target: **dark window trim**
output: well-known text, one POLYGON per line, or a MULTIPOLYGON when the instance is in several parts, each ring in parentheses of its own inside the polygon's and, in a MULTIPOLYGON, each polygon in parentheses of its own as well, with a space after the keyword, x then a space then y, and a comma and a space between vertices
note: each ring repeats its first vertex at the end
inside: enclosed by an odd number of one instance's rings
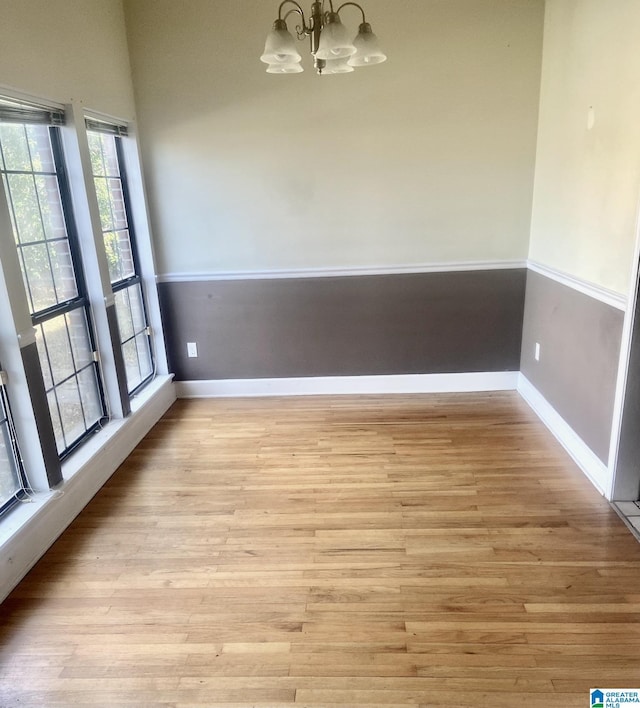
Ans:
POLYGON ((119 291, 127 288, 135 284, 141 284, 141 279, 140 275, 136 274, 120 280, 113 282, 111 285, 114 294, 119 291))
MULTIPOLYGON (((63 301, 57 304, 33 314, 31 318, 34 326, 44 323, 62 314, 81 308, 88 308, 88 303, 85 297, 79 297, 63 301)), ((90 341, 95 352, 95 346, 93 340, 90 341)))

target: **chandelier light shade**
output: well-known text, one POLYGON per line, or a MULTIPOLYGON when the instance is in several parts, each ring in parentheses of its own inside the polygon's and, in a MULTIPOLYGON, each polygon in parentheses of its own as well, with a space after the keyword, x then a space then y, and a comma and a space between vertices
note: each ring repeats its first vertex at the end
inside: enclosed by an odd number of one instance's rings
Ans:
POLYGON ((347 29, 342 23, 338 13, 330 12, 327 16, 325 25, 320 35, 320 40, 318 49, 315 54, 316 58, 326 60, 345 58, 350 56, 356 53, 356 49, 347 29))
POLYGON ((264 52, 261 58, 262 62, 272 65, 299 63, 302 58, 296 47, 295 39, 289 32, 285 21, 277 19, 272 30, 267 37, 264 52))
POLYGON ((267 38, 261 61, 268 64, 267 73, 274 74, 302 73, 303 69, 301 64, 302 58, 296 47, 294 36, 288 31, 287 20, 293 13, 299 15, 300 23, 296 27, 297 39, 302 40, 310 37, 310 48, 317 74, 324 75, 350 73, 357 67, 379 64, 387 60, 386 56, 379 46, 378 40, 366 18, 363 8, 356 2, 347 2, 334 9, 333 0, 321 0, 313 2, 308 21, 300 4, 294 0, 283 0, 279 7, 278 16, 267 38), (343 24, 340 15, 341 11, 348 6, 355 7, 362 14, 362 20, 355 38, 343 24))
POLYGON ((348 63, 348 57, 338 59, 333 59, 327 60, 323 72, 324 75, 332 74, 351 73, 356 69, 348 63))
POLYGON ((303 72, 303 67, 298 63, 291 63, 289 64, 283 63, 279 64, 270 64, 267 69, 267 73, 278 74, 288 74, 299 73, 303 72))
POLYGON ((349 59, 349 65, 356 67, 372 65, 381 63, 385 61, 387 57, 380 49, 377 37, 372 31, 369 23, 364 22, 360 25, 358 34, 353 41, 356 51, 349 59))

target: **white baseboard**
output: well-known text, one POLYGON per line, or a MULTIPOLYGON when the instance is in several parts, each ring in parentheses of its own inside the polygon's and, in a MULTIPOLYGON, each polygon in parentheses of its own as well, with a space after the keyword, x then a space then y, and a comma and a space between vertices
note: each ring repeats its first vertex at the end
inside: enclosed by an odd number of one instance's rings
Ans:
POLYGON ((243 397, 314 395, 367 394, 467 392, 501 390, 516 390, 519 372, 481 372, 477 373, 387 375, 375 376, 348 376, 217 380, 183 381, 175 382, 178 398, 243 397))
POLYGON ((4 599, 61 534, 105 483, 141 440, 176 399, 176 391, 170 375, 156 378, 135 400, 134 410, 128 418, 111 422, 65 462, 63 468, 65 480, 54 492, 35 495, 33 502, 21 504, 10 512, 3 521, 0 542, 0 602, 4 599))
POLYGON ((565 449, 600 493, 606 495, 605 490, 610 489, 610 475, 607 465, 600 460, 597 456, 571 427, 524 375, 520 373, 517 388, 518 392, 565 449))

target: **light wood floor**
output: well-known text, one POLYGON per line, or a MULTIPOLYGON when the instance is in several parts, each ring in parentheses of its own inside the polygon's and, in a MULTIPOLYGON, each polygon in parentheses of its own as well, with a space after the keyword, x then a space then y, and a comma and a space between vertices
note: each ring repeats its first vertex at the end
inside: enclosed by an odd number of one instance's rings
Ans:
POLYGON ((640 545, 515 393, 410 396, 181 401, 175 405, 2 607, 0 704, 5 708, 32 706, 336 706, 537 708, 587 706, 589 687, 640 687, 640 545))

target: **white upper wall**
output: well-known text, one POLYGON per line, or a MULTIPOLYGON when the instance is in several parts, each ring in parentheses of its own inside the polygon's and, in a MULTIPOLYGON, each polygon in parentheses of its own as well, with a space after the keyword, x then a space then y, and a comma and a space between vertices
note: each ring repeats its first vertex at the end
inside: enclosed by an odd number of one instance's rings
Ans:
POLYGON ((66 104, 74 100, 90 109, 128 120, 134 118, 134 105, 123 11, 122 0, 0 0, 0 91, 5 87, 39 98, 66 104))
POLYGON ((530 251, 531 259, 623 294, 628 293, 635 244, 637 211, 640 193, 640 2, 636 0, 547 0, 537 158, 530 251))
MULTIPOLYGON (((319 77, 314 74, 305 43, 300 43, 305 73, 292 76, 267 75, 259 59, 280 0, 124 0, 141 138, 160 271, 185 273, 320 267, 384 266, 467 261, 525 260, 528 251, 539 91, 543 17, 543 0, 363 0, 367 16, 389 57, 389 62, 346 75, 319 77)), ((360 15, 353 8, 345 8, 343 19, 355 34, 360 15)))

